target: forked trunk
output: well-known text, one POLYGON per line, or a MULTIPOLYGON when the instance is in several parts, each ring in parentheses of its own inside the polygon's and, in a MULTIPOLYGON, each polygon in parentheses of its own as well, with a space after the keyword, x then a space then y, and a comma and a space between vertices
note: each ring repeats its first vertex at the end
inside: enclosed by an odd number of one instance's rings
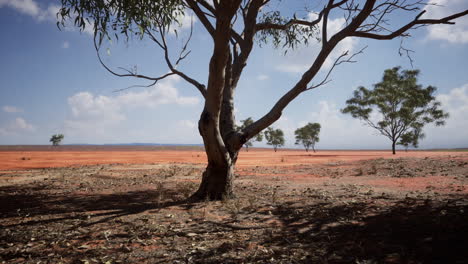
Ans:
POLYGON ((199 127, 200 133, 203 139, 208 161, 208 164, 202 176, 202 180, 198 190, 192 195, 191 199, 195 201, 208 200, 217 200, 228 199, 233 197, 234 166, 237 160, 238 153, 242 145, 238 146, 233 150, 227 147, 219 131, 217 119, 212 119, 210 114, 205 110, 199 123, 199 127))

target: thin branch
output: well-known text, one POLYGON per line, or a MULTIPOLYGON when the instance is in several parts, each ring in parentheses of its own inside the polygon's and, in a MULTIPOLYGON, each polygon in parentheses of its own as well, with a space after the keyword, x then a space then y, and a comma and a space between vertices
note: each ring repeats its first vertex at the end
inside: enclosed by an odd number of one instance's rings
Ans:
POLYGON ((389 40, 403 35, 404 37, 405 32, 417 25, 443 24, 454 24, 456 23, 451 21, 462 16, 468 15, 468 10, 449 16, 439 19, 419 19, 426 11, 424 10, 416 16, 414 20, 389 34, 385 35, 376 34, 367 32, 360 31, 356 31, 350 34, 350 36, 358 37, 363 38, 367 38, 381 40, 389 40))
POLYGON ((114 71, 104 63, 101 57, 99 52, 99 48, 96 42, 96 37, 94 37, 94 41, 93 41, 97 56, 100 63, 107 71, 116 76, 121 77, 132 77, 154 81, 153 85, 157 83, 158 81, 168 77, 173 74, 175 73, 167 73, 159 77, 150 77, 146 75, 138 74, 137 74, 125 69, 128 72, 125 74, 121 74, 114 71))
POLYGON ((398 51, 400 56, 404 56, 403 55, 405 52, 406 56, 409 60, 412 68, 413 68, 413 60, 410 54, 410 53, 414 53, 414 51, 406 48, 403 45, 403 39, 402 37, 400 44, 399 51, 398 51))
MULTIPOLYGON (((153 86, 156 85, 157 81, 155 81, 147 85, 133 85, 128 87, 115 90, 112 92, 121 92, 129 89, 136 88, 148 88, 153 86)), ((172 75, 175 73, 170 73, 168 74, 172 75)))
MULTIPOLYGON (((204 85, 180 71, 176 69, 172 63, 169 57, 169 51, 168 46, 166 42, 165 32, 165 28, 163 27, 159 27, 159 31, 161 40, 160 43, 162 47, 164 53, 164 57, 167 65, 171 72, 178 75, 179 76, 194 86, 199 90, 203 97, 206 97, 206 90, 205 85, 204 85)), ((187 47, 188 42, 190 39, 192 34, 193 26, 192 24, 191 29, 191 31, 190 36, 183 48, 183 50, 180 54, 178 59, 176 65, 188 55, 188 53, 184 55, 182 55, 185 50, 187 47)))
POLYGON ((353 63, 357 62, 352 59, 359 54, 363 53, 367 46, 366 46, 359 50, 360 51, 354 53, 348 58, 343 60, 344 57, 348 56, 349 51, 347 51, 341 54, 334 62, 332 66, 327 73, 325 77, 322 81, 315 85, 311 86, 304 90, 311 90, 324 85, 332 81, 328 79, 335 67, 343 63, 353 63))

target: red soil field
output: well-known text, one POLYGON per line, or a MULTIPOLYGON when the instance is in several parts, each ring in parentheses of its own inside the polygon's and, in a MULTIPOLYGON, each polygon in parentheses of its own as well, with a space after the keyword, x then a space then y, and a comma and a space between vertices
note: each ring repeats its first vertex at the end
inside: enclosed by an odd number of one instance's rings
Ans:
MULTIPOLYGON (((206 163, 206 154, 200 147, 185 147, 173 149, 165 147, 120 147, 68 146, 53 147, 45 146, 33 146, 31 147, 1 147, 0 152, 0 170, 16 170, 40 168, 63 167, 85 165, 108 164, 154 164, 183 163, 202 164, 206 163)), ((431 157, 447 157, 453 154, 468 160, 468 152, 428 151, 412 151, 406 152, 400 151, 394 156, 389 150, 375 151, 349 151, 333 150, 319 151, 315 153, 302 150, 280 150, 276 153, 271 149, 250 149, 249 152, 242 150, 237 163, 237 167, 256 166, 289 166, 307 164, 342 163, 380 158, 431 157)))
POLYGON ((0 263, 158 263, 466 263, 468 238, 468 151, 399 151, 395 156, 389 151, 320 151, 316 153, 294 150, 251 149, 240 153, 235 172, 235 198, 222 201, 205 201, 194 203, 187 199, 198 187, 207 159, 201 147, 43 146, 0 146, 0 259, 0 263))

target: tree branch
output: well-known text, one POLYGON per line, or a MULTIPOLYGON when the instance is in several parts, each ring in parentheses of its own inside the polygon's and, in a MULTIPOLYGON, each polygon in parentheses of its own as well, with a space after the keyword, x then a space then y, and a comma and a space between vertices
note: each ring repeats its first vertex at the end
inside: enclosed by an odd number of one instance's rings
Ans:
MULTIPOLYGON (((130 71, 126 69, 123 69, 128 73, 124 74, 121 74, 114 71, 104 63, 100 55, 99 51, 99 47, 96 42, 96 35, 93 42, 97 55, 97 56, 100 63, 108 72, 118 77, 132 77, 149 80, 154 81, 147 87, 154 85, 159 81, 168 77, 175 74, 176 73, 170 72, 158 77, 150 77, 146 75, 138 74, 130 71)), ((119 90, 124 90, 129 88, 131 87, 127 87, 127 88, 121 89, 119 90)))
MULTIPOLYGON (((165 29, 161 27, 159 31, 161 40, 160 42, 164 53, 164 57, 167 65, 171 71, 172 73, 176 74, 182 78, 186 81, 194 86, 199 90, 203 97, 206 97, 206 90, 205 86, 194 79, 190 77, 184 73, 176 69, 176 68, 172 63, 169 57, 169 50, 166 42, 165 33, 165 29)), ((193 26, 192 24, 189 37, 187 41, 183 47, 179 57, 176 62, 176 66, 177 66, 179 62, 185 58, 188 54, 183 55, 183 53, 186 49, 189 41, 190 41, 192 34, 193 26)))
POLYGON ((419 19, 426 11, 424 10, 416 16, 414 20, 389 34, 383 35, 366 32, 361 31, 357 31, 353 32, 350 36, 373 39, 382 40, 388 40, 393 39, 399 36, 405 36, 405 32, 417 25, 443 24, 455 24, 455 22, 450 22, 455 19, 463 16, 468 15, 468 10, 449 16, 439 19, 419 19))
MULTIPOLYGON (((215 28, 214 27, 208 19, 204 13, 200 8, 197 3, 197 2, 201 2, 200 1, 190 0, 186 0, 186 2, 191 9, 193 10, 197 17, 201 22, 205 28, 212 37, 214 37, 215 28)), ((202 3, 205 1, 201 1, 202 6, 204 6, 206 9, 205 5, 209 6, 209 4, 207 3, 202 3)), ((213 11, 214 13, 214 8, 213 11)))
POLYGON ((310 86, 305 90, 311 90, 328 83, 332 81, 328 79, 332 72, 335 67, 343 63, 353 63, 357 62, 352 59, 359 54, 363 53, 367 46, 366 46, 359 50, 359 51, 354 53, 348 58, 344 60, 341 60, 345 57, 348 56, 349 51, 347 51, 341 54, 335 61, 330 69, 327 73, 325 77, 322 81, 315 85, 310 86))

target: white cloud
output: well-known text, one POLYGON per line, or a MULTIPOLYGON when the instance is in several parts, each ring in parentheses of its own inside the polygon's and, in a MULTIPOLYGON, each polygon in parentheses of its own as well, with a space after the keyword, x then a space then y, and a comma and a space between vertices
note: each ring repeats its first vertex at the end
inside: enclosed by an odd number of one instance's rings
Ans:
POLYGON ((0 134, 3 135, 9 135, 16 134, 24 132, 32 132, 36 130, 36 129, 33 125, 29 123, 24 119, 20 117, 18 117, 3 127, 0 127, 0 134))
MULTIPOLYGON (((317 123, 321 124, 320 140, 319 147, 328 148, 341 148, 346 149, 353 148, 358 149, 363 148, 386 148, 389 143, 385 137, 379 135, 377 131, 367 126, 360 121, 349 116, 342 114, 337 106, 332 102, 324 101, 320 101, 318 111, 310 113, 310 118, 307 122, 317 123)), ((303 121, 302 124, 307 123, 303 121)))
POLYGON ((18 113, 23 112, 23 110, 17 107, 13 106, 6 105, 2 107, 3 111, 9 113, 18 113))
POLYGON ((264 80, 268 80, 270 77, 269 76, 264 74, 261 74, 257 76, 257 80, 264 81, 264 80))
POLYGON ((62 48, 64 49, 68 49, 70 47, 70 43, 68 41, 64 41, 62 44, 62 48))
POLYGON ((192 130, 196 128, 197 127, 197 123, 193 121, 189 120, 180 120, 178 124, 183 128, 187 129, 191 129, 192 130))
MULTIPOLYGON (((444 40, 454 44, 459 43, 468 43, 468 17, 464 16, 455 20, 454 19, 455 25, 432 25, 427 28, 428 32, 428 38, 435 40, 444 40)), ((435 0, 434 3, 437 3, 437 6, 431 5, 426 8, 426 14, 422 17, 427 18, 442 18, 455 13, 468 9, 468 1, 464 0, 435 0)))
POLYGON ((101 96, 95 96, 88 92, 80 92, 68 98, 68 103, 71 109, 72 115, 75 120, 96 121, 102 122, 111 123, 120 121, 125 120, 125 116, 121 112, 121 106, 116 98, 109 97, 100 95, 101 96))
POLYGON ((36 2, 32 0, 0 0, 0 7, 6 6, 15 9, 19 12, 35 17, 39 15, 40 11, 40 9, 36 2))
POLYGON ((421 142, 421 147, 468 147, 468 118, 467 120, 468 112, 468 83, 460 87, 455 88, 444 94, 439 94, 436 98, 441 102, 443 110, 451 114, 446 123, 447 124, 441 127, 436 127, 432 125, 425 129, 426 138, 421 142))
POLYGON ((125 112, 133 108, 154 108, 160 105, 171 104, 182 105, 195 105, 199 103, 198 97, 185 97, 180 95, 174 85, 179 79, 177 78, 170 78, 162 82, 151 88, 138 92, 129 92, 115 96, 94 95, 89 92, 80 92, 68 98, 68 102, 72 116, 65 121, 65 125, 66 133, 74 135, 80 134, 92 135, 93 133, 101 135, 106 135, 112 132, 112 129, 127 119, 125 112))
POLYGON ((186 97, 180 96, 177 89, 173 85, 173 81, 167 81, 157 85, 153 88, 139 92, 131 92, 118 96, 114 99, 121 104, 131 106, 131 105, 136 106, 154 107, 158 105, 165 104, 192 105, 198 104, 199 100, 198 97, 186 97))
MULTIPOLYGON (((308 46, 306 46, 294 51, 289 51, 287 55, 282 58, 282 62, 275 68, 279 71, 290 73, 304 73, 312 64, 319 51, 320 51, 321 43, 316 44, 312 43, 308 46)), ((340 55, 347 51, 352 53, 359 42, 357 38, 346 38, 340 42, 340 43, 328 57, 323 65, 323 69, 329 69, 340 55)), ((345 18, 337 18, 328 20, 327 30, 329 38, 343 28, 345 24, 345 18)), ((312 20, 316 18, 317 15, 309 12, 308 19, 312 20)))
MULTIPOLYGON (((57 21, 57 14, 60 9, 60 6, 51 4, 46 7, 37 3, 40 1, 30 0, 0 0, 0 8, 5 7, 11 8, 22 14, 28 15, 40 22, 48 21, 49 22, 53 22, 57 21)), ((63 29, 66 31, 75 31, 78 29, 73 25, 74 17, 72 16, 68 21, 63 29)), ((90 35, 94 35, 93 29, 93 25, 85 20, 86 26, 83 32, 90 35)), ((66 48, 64 43, 63 48, 66 48)))
POLYGON ((0 8, 5 6, 14 9, 19 12, 23 14, 28 15, 32 17, 38 21, 54 21, 56 18, 56 14, 59 10, 59 6, 55 5, 50 5, 46 8, 42 8, 38 3, 33 0, 0 0, 0 8))
POLYGON ((12 125, 12 129, 16 130, 20 130, 33 131, 35 129, 34 126, 28 123, 22 118, 16 118, 12 125))
POLYGON ((187 30, 191 28, 191 26, 195 24, 197 22, 197 18, 195 16, 189 9, 185 10, 184 14, 178 14, 176 18, 178 22, 173 22, 171 25, 171 29, 169 32, 170 34, 175 35, 175 31, 179 33, 187 30))

